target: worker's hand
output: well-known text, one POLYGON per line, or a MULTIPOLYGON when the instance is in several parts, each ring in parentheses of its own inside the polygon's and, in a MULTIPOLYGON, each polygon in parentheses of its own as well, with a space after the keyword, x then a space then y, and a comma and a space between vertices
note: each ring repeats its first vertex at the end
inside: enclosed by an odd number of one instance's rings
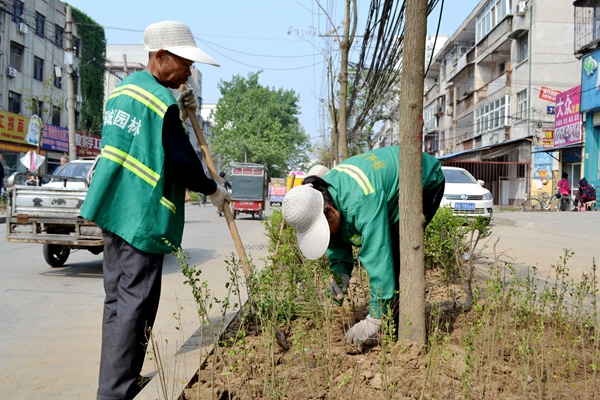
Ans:
POLYGON ((376 341, 382 324, 381 319, 372 318, 370 315, 363 320, 357 323, 348 331, 344 337, 343 342, 350 344, 357 348, 358 350, 362 351, 364 345, 369 341, 376 341))
POLYGON ((340 305, 343 299, 344 295, 348 293, 348 288, 350 281, 350 276, 346 274, 342 274, 335 277, 332 281, 330 288, 331 295, 334 300, 340 305), (338 284, 337 280, 341 280, 341 289, 338 284))
POLYGON ((197 108, 197 104, 196 99, 194 95, 193 89, 189 88, 184 91, 180 93, 177 100, 180 110, 180 117, 183 122, 188 118, 188 108, 194 111, 194 113, 197 108))
POLYGON ((229 192, 221 185, 217 185, 217 190, 213 194, 209 195, 211 202, 217 209, 219 213, 223 212, 224 204, 225 201, 230 202, 231 198, 229 192))

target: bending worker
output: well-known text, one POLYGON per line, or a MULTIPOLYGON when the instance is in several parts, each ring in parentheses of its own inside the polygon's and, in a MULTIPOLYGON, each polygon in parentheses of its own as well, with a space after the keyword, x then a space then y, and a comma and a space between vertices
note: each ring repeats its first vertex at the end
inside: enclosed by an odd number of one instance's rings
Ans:
MULTIPOLYGON (((310 176, 304 179, 303 185, 291 189, 284 199, 282 206, 283 217, 297 232, 299 246, 304 256, 310 259, 318 259, 326 252, 331 270, 335 277, 331 287, 333 295, 346 294, 354 264, 352 246, 361 247, 358 256, 370 279, 370 300, 369 315, 349 329, 343 340, 358 347, 366 341, 377 337, 381 326, 382 315, 397 309, 397 294, 400 269, 399 250, 399 146, 373 150, 345 160, 322 177, 310 176), (341 289, 336 282, 341 282, 341 289)), ((445 183, 440 162, 430 155, 422 153, 422 166, 423 211, 426 225, 431 221, 439 206, 443 195, 445 183)))
POLYGON ((138 383, 145 355, 148 334, 154 323, 160 298, 162 269, 164 256, 180 245, 183 233, 185 189, 209 195, 213 204, 221 211, 229 195, 225 188, 206 176, 202 165, 188 138, 182 122, 187 118, 187 108, 195 109, 197 105, 193 92, 187 89, 176 100, 170 89, 176 89, 186 82, 191 73, 190 67, 196 62, 219 66, 212 58, 198 48, 188 25, 172 21, 165 21, 148 26, 144 34, 143 41, 149 53, 148 66, 144 71, 133 73, 114 89, 107 101, 104 116, 102 138, 102 152, 80 215, 102 227, 104 240, 103 271, 105 293, 99 383, 97 400, 131 399, 142 389, 138 383))

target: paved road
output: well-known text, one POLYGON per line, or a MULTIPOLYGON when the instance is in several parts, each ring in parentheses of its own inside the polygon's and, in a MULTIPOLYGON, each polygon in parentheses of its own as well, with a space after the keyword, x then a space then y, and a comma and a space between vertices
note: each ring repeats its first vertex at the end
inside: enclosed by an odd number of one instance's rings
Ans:
MULTIPOLYGON (((41 245, 8 243, 4 241, 6 225, 0 225, 0 399, 95 399, 99 363, 102 304, 104 296, 102 281, 102 255, 93 255, 86 251, 73 252, 64 268, 50 268, 43 259, 41 245)), ((202 266, 202 280, 209 280, 211 289, 219 297, 223 296, 228 278, 224 262, 235 250, 224 218, 217 215, 213 206, 200 207, 187 204, 186 210, 186 227, 182 246, 191 256, 190 264, 202 266)), ((164 345, 161 350, 166 357, 175 353, 181 345, 200 326, 190 289, 183 284, 184 278, 174 257, 168 255, 165 260, 161 301, 154 331, 164 345), (176 330, 177 322, 173 316, 182 306, 183 334, 176 330)), ((248 255, 254 258, 256 265, 267 252, 263 226, 258 220, 245 215, 239 215, 236 223, 248 255)), ((153 373, 155 366, 147 360, 142 373, 153 373)), ((213 315, 220 314, 215 308, 213 315)))
POLYGON ((528 266, 537 265, 542 273, 550 270, 550 266, 559 262, 564 253, 564 249, 572 250, 574 254, 567 264, 571 271, 571 277, 577 278, 584 272, 589 272, 595 259, 600 261, 600 212, 537 212, 533 213, 515 212, 495 213, 492 223, 494 236, 487 241, 489 248, 483 251, 488 257, 493 258, 492 245, 498 239, 497 251, 502 252, 513 260, 513 264, 524 272, 528 266))
MULTIPOLYGON (((0 383, 1 398, 15 399, 95 399, 100 345, 100 330, 103 293, 101 274, 101 255, 95 256, 83 250, 71 255, 66 267, 55 269, 48 267, 43 259, 40 245, 12 244, 0 239, 0 383)), ((537 265, 544 269, 557 262, 565 247, 574 250, 575 254, 569 265, 575 276, 589 269, 593 259, 600 254, 600 239, 597 234, 600 212, 576 213, 537 213, 505 212, 496 214, 492 222, 494 237, 488 241, 490 245, 499 238, 497 249, 511 257, 518 268, 525 271, 528 265, 537 265)), ((224 218, 218 216, 210 204, 205 207, 187 205, 187 218, 183 246, 190 254, 192 264, 201 265, 204 279, 209 280, 211 288, 218 296, 224 292, 228 276, 223 262, 234 250, 224 218)), ((164 270, 161 303, 155 329, 163 340, 168 340, 168 346, 163 352, 168 358, 197 329, 198 322, 190 291, 183 283, 183 277, 174 258, 167 255, 164 270), (184 324, 183 335, 176 330, 177 322, 172 315, 181 307, 184 324)), ((236 222, 245 246, 257 265, 266 254, 266 241, 261 223, 243 214, 236 222)), ((151 361, 146 361, 143 373, 152 373, 155 369, 151 361)), ((0 237, 5 237, 5 225, 0 227, 0 237)), ((483 251, 491 258, 491 246, 483 251)))

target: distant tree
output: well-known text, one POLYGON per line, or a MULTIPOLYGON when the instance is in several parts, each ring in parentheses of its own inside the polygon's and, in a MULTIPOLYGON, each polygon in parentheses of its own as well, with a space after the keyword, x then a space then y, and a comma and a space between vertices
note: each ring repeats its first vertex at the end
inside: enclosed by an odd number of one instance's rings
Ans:
POLYGON ((246 79, 236 74, 230 82, 221 80, 218 86, 222 96, 218 101, 214 115, 215 124, 212 129, 214 135, 211 139, 211 150, 225 164, 232 162, 245 162, 262 164, 268 166, 271 176, 284 176, 295 166, 308 161, 307 153, 310 145, 309 137, 305 133, 298 120, 299 108, 298 104, 299 98, 293 90, 273 89, 259 84, 260 71, 256 73, 250 73, 246 79))
POLYGON ((106 47, 107 43, 104 28, 84 13, 71 5, 72 11, 73 19, 77 26, 77 32, 80 39, 81 46, 80 53, 80 64, 79 71, 75 72, 80 76, 81 82, 81 95, 86 100, 82 103, 81 114, 81 120, 79 128, 92 131, 93 133, 101 134, 104 102, 105 65, 106 47))

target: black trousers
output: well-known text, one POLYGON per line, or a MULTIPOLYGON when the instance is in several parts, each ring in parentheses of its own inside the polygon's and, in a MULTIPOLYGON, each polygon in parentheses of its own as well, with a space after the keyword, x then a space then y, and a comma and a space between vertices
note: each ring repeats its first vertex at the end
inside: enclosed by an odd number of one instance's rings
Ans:
MULTIPOLYGON (((423 212, 425 219, 424 229, 429 224, 437 212, 443 196, 445 185, 445 179, 437 186, 429 190, 423 191, 423 212)), ((400 253, 399 230, 399 222, 398 222, 390 226, 390 235, 393 254, 393 258, 395 275, 395 288, 397 292, 400 288, 398 287, 400 274, 400 253)), ((397 328, 398 324, 399 311, 398 302, 398 296, 396 295, 392 304, 392 309, 397 328)))
POLYGON ((103 259, 103 270, 105 294, 102 333, 102 342, 98 393, 97 400, 118 400, 131 399, 141 390, 136 383, 143 365, 147 344, 147 330, 153 326, 157 311, 160 297, 162 268, 165 255, 147 253, 135 248, 120 237, 105 230, 103 236, 105 243, 103 259))

